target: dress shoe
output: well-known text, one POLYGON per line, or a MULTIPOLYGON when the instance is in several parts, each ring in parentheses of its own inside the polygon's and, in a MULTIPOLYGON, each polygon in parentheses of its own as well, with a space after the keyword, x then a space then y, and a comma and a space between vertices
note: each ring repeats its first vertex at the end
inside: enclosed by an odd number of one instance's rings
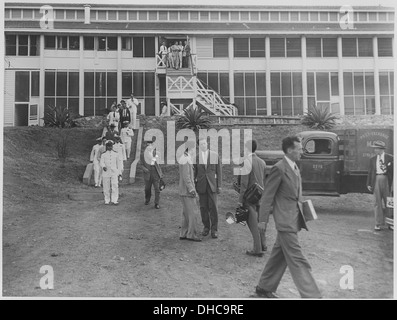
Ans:
POLYGON ((188 238, 186 237, 179 237, 179 240, 188 240, 188 238))
POLYGON ((263 257, 264 253, 262 253, 264 252, 256 253, 252 251, 246 251, 246 254, 250 256, 259 257, 263 257))
POLYGON ((111 203, 109 202, 105 202, 105 205, 109 205, 111 203))
POLYGON ((264 298, 275 299, 279 298, 278 296, 273 293, 269 291, 267 291, 263 289, 258 286, 256 288, 256 294, 259 296, 264 298))
POLYGON ((202 235, 203 236, 207 236, 209 234, 209 230, 205 230, 207 229, 203 230, 202 235))
POLYGON ((382 228, 378 225, 376 225, 374 229, 376 231, 380 231, 381 229, 382 228))
POLYGON ((203 240, 199 238, 186 238, 186 240, 197 242, 201 242, 203 240))
POLYGON ((156 209, 160 209, 160 207, 157 203, 155 206, 156 209))
POLYGON ((211 237, 215 239, 219 237, 218 236, 217 232, 212 232, 211 235, 211 237))
POLYGON ((145 205, 148 205, 149 203, 149 201, 145 201, 145 205))
POLYGON ((118 205, 120 203, 116 202, 113 202, 113 205, 118 205))

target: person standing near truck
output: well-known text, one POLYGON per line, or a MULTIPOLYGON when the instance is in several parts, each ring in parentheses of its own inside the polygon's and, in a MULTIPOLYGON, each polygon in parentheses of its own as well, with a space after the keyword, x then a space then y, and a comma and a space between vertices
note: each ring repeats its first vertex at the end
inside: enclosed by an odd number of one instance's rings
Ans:
POLYGON ((393 156, 385 153, 386 145, 383 141, 375 141, 372 146, 376 155, 370 159, 367 181, 367 189, 374 194, 374 195, 375 231, 380 231, 382 226, 385 224, 385 213, 387 197, 389 196, 393 180, 393 156))

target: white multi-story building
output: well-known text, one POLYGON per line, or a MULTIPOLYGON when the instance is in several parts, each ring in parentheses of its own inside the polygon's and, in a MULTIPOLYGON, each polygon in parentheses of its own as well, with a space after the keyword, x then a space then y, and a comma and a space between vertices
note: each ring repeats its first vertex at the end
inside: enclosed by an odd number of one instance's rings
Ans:
POLYGON ((192 103, 198 104, 211 113, 256 116, 277 115, 288 116, 301 115, 312 105, 329 106, 330 110, 345 115, 393 114, 394 102, 394 54, 393 50, 394 32, 394 8, 378 7, 353 7, 349 12, 338 7, 272 6, 182 6, 108 5, 44 4, 24 3, 5 3, 5 79, 4 126, 43 124, 42 118, 48 106, 65 105, 73 112, 85 116, 102 115, 112 102, 128 98, 132 91, 141 103, 140 112, 149 115, 160 115, 160 101, 166 100, 174 107, 181 109, 192 103), (177 70, 165 68, 157 54, 163 40, 169 45, 189 38, 192 52, 190 67, 177 70))

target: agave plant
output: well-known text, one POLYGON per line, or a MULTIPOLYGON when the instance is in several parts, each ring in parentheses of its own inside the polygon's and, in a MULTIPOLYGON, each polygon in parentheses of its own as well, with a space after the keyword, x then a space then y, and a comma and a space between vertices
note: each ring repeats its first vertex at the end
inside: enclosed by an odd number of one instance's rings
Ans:
POLYGON ((75 125, 74 120, 76 117, 71 113, 67 107, 63 106, 57 106, 55 107, 49 106, 49 111, 46 112, 43 119, 46 126, 63 128, 72 127, 75 125))
POLYGON ((336 122, 338 118, 336 114, 329 112, 328 108, 325 107, 311 106, 308 111, 304 116, 302 120, 302 124, 310 127, 310 128, 323 130, 330 129, 335 126, 336 122))
POLYGON ((198 133, 200 129, 209 129, 211 125, 211 122, 208 116, 201 112, 202 111, 198 108, 189 108, 184 111, 182 115, 178 116, 177 120, 176 121, 176 127, 178 130, 183 129, 190 129, 194 131, 196 133, 198 133))

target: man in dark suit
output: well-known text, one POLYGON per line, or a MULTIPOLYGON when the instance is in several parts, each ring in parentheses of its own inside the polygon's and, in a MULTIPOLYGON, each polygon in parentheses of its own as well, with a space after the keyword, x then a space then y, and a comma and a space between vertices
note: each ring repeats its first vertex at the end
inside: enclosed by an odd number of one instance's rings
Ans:
POLYGON ((218 238, 218 220, 217 195, 221 192, 222 174, 222 170, 220 160, 218 154, 208 149, 207 139, 199 139, 199 146, 200 150, 198 156, 198 163, 195 167, 195 173, 196 189, 199 195, 200 211, 204 228, 202 234, 203 236, 207 236, 211 231, 211 238, 218 238))
POLYGON ((372 146, 376 155, 370 159, 367 181, 367 189, 374 194, 375 202, 374 206, 375 216, 375 230, 380 231, 385 222, 384 208, 386 205, 387 197, 389 196, 393 181, 393 156, 385 153, 386 144, 382 141, 375 141, 372 146))
POLYGON ((296 164, 302 153, 302 145, 298 137, 294 136, 283 139, 282 143, 282 147, 285 157, 273 166, 269 175, 266 181, 264 193, 261 200, 260 213, 259 222, 268 222, 270 211, 272 210, 274 220, 277 231, 277 238, 268 261, 260 278, 256 291, 259 296, 269 298, 276 298, 275 292, 288 265, 288 267, 294 282, 302 298, 321 298, 321 294, 311 273, 311 269, 310 265, 302 252, 298 239, 298 232, 303 228, 307 229, 306 223, 302 211, 302 183, 299 169, 296 164))
POLYGON ((249 189, 253 184, 258 183, 262 188, 264 187, 265 177, 266 163, 255 154, 257 148, 257 144, 256 140, 250 140, 245 143, 245 147, 247 154, 244 164, 240 172, 241 178, 239 201, 238 205, 248 208, 249 212, 247 223, 253 238, 253 249, 246 252, 249 256, 263 257, 263 251, 267 251, 265 235, 266 224, 262 224, 260 229, 258 227, 258 218, 260 203, 251 204, 245 201, 244 195, 247 189, 249 189))
POLYGON ((152 186, 153 184, 155 195, 155 208, 160 209, 159 203, 160 199, 160 189, 159 187, 160 179, 163 175, 160 167, 158 163, 159 159, 152 141, 147 141, 147 147, 145 150, 141 159, 143 173, 144 177, 145 185, 145 205, 149 204, 152 192, 152 186))
MULTIPOLYGON (((122 125, 125 121, 129 121, 127 122, 131 123, 131 114, 129 109, 128 109, 124 100, 121 100, 120 105, 121 103, 121 107, 119 112, 120 114, 120 122, 122 125)), ((119 131, 120 133, 121 129, 121 127, 119 131)))

